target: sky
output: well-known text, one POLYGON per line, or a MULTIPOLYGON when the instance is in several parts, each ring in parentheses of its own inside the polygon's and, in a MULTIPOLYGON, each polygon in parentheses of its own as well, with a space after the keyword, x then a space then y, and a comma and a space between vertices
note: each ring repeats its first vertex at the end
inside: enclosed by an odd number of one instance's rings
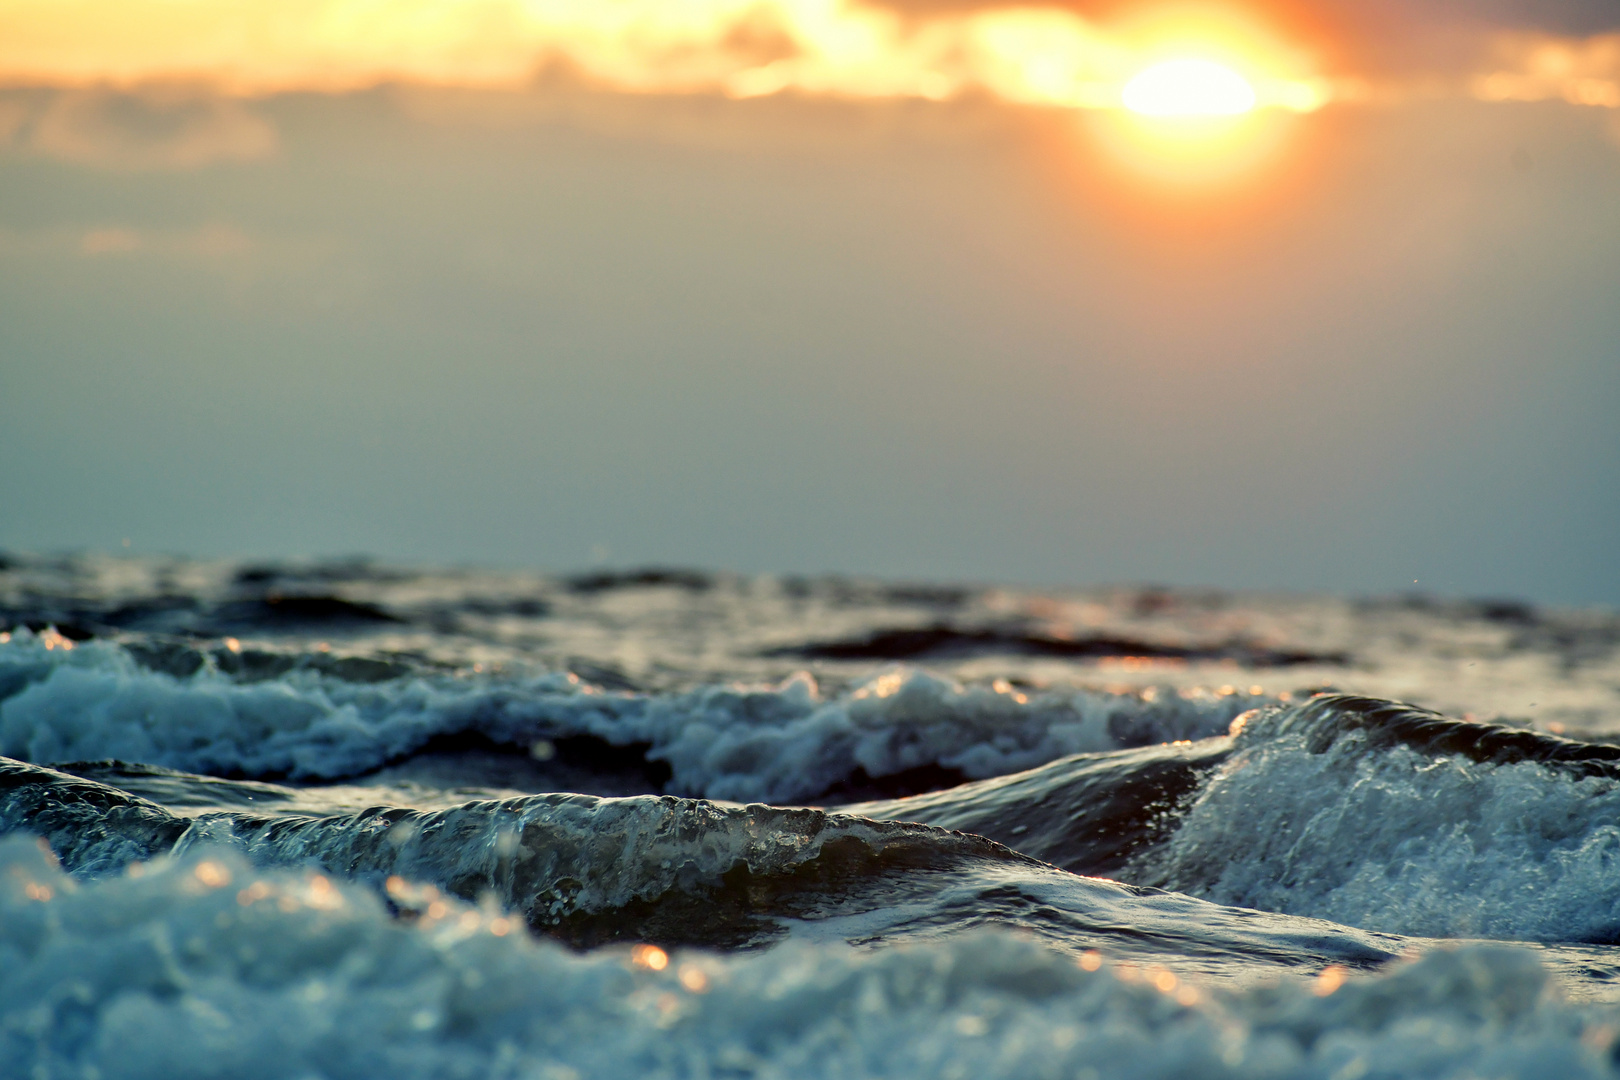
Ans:
POLYGON ((1062 585, 1126 582, 1380 594, 1409 591, 1620 605, 1620 11, 1609 2, 1293 1, 1245 6, 802 0, 241 0, 0 0, 0 548, 265 557, 371 554, 387 560, 549 568, 648 564, 1062 585), (1132 78, 1159 63, 1189 56, 1240 73, 1257 107, 1239 116, 1146 118, 1123 107, 1132 78))

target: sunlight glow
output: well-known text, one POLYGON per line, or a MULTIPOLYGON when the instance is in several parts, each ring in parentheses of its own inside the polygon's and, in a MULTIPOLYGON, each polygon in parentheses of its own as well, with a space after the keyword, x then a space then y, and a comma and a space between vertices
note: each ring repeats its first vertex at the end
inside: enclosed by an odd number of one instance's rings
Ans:
POLYGON ((1191 58, 1161 61, 1140 72, 1124 86, 1121 97, 1126 108, 1141 115, 1162 117, 1173 116, 1234 116, 1253 111, 1258 101, 1254 88, 1239 74, 1229 67, 1207 60, 1191 58))
MULTIPOLYGON (((490 89, 520 89, 548 69, 600 88, 631 93, 717 93, 738 99, 788 92, 831 97, 945 100, 979 93, 1014 104, 1094 110, 1119 109, 1122 87, 1154 59, 1163 59, 1164 33, 1101 25, 1058 5, 952 10, 919 16, 856 0, 240 0, 0 0, 0 85, 131 87, 186 84, 247 96, 293 91, 344 92, 391 82, 490 89)), ((1246 40, 1237 47, 1257 106, 1309 111, 1327 100, 1321 86, 1300 79, 1300 65, 1279 46, 1246 40)), ((1169 29, 1184 37, 1190 25, 1184 18, 1169 29)))

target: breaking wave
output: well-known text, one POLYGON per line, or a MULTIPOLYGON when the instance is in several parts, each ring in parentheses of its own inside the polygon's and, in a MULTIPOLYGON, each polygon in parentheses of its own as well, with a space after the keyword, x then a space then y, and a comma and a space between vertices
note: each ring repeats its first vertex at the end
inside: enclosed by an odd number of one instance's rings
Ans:
POLYGON ((1373 929, 1413 935, 1607 943, 1620 942, 1620 748, 1453 720, 1387 702, 1338 696, 1259 716, 1238 735, 1236 748, 1197 790, 1165 846, 1133 865, 1133 880, 1191 893, 1222 903, 1311 916, 1373 929))
POLYGON ((1236 737, 1060 759, 1036 769, 907 799, 849 805, 845 810, 877 818, 916 821, 979 833, 1076 872, 1107 874, 1233 906, 1306 916, 1399 935, 1611 944, 1620 940, 1620 747, 1590 744, 1520 729, 1454 720, 1396 702, 1325 694, 1301 705, 1260 710, 1235 721, 1236 737))
POLYGON ((807 673, 767 686, 710 686, 664 695, 604 691, 566 672, 523 676, 467 676, 415 673, 370 682, 352 681, 316 667, 289 666, 271 678, 247 682, 225 673, 207 652, 196 654, 197 668, 186 676, 151 670, 126 646, 101 640, 80 644, 19 629, 0 649, 0 754, 39 763, 116 759, 217 775, 309 780, 353 777, 395 761, 447 734, 473 734, 523 749, 537 742, 586 734, 618 746, 636 746, 671 770, 668 793, 739 801, 802 802, 860 777, 882 777, 932 765, 970 779, 1020 771, 1064 755, 1215 735, 1258 700, 1244 695, 1164 695, 1156 699, 1086 690, 1025 692, 1008 684, 968 685, 919 669, 890 669, 845 694, 826 698, 807 673))
POLYGON ((607 799, 569 793, 469 803, 434 812, 379 806, 356 813, 332 815, 208 813, 190 819, 134 794, 55 770, 0 759, 0 831, 40 833, 66 868, 82 878, 106 878, 155 858, 201 850, 232 850, 262 867, 312 866, 407 902, 421 884, 516 915, 534 930, 584 948, 622 940, 732 948, 763 944, 789 933, 870 943, 957 932, 978 925, 1017 926, 1070 950, 1107 944, 1115 954, 1221 956, 1227 963, 1292 968, 1329 963, 1373 967, 1398 953, 1402 943, 1318 922, 1229 910, 1176 894, 1075 876, 975 835, 808 809, 727 806, 666 796, 607 799))

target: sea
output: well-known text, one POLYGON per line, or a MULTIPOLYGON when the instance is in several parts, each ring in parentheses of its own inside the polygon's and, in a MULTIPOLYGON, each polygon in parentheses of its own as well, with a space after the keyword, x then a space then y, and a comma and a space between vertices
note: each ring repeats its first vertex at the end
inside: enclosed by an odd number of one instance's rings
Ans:
POLYGON ((22 1079, 782 1078, 1570 1078, 1620 1075, 1620 614, 1492 599, 1355 598, 1143 587, 1039 589, 826 576, 748 576, 659 567, 553 574, 396 565, 365 559, 273 562, 11 554, 0 564, 0 1076, 22 1079))

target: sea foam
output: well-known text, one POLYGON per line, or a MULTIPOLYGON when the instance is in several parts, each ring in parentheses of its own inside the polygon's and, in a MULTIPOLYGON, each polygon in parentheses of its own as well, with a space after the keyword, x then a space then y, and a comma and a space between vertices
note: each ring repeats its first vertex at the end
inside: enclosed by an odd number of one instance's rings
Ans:
POLYGON ((1126 873, 1130 880, 1183 891, 1221 903, 1308 916, 1385 932, 1423 936, 1615 943, 1620 933, 1620 783, 1606 775, 1583 775, 1549 763, 1476 761, 1458 753, 1431 753, 1404 744, 1380 745, 1368 731, 1347 731, 1325 746, 1313 745, 1311 731, 1240 734, 1237 750, 1201 785, 1166 845, 1126 873))
POLYGON ((1564 1002, 1532 953, 1489 946, 1437 951, 1376 976, 1295 979, 1235 992, 1206 987, 1167 970, 1062 954, 1003 933, 969 932, 940 941, 873 951, 787 943, 768 952, 725 955, 626 947, 582 955, 530 938, 506 916, 437 898, 411 923, 392 917, 375 894, 315 872, 262 872, 227 850, 144 864, 140 873, 85 883, 64 876, 27 837, 0 841, 0 1050, 8 1075, 143 1080, 346 1077, 613 1080, 625 1077, 876 1078, 1209 1077, 1277 1078, 1542 1076, 1610 1077, 1616 1011, 1564 1002))
POLYGON ((933 764, 977 779, 1019 771, 1069 754, 1215 735, 1259 699, 1243 696, 1165 694, 1158 699, 1088 690, 1025 692, 1004 683, 970 686, 923 670, 898 668, 880 673, 848 693, 828 698, 804 672, 777 684, 709 686, 663 695, 604 691, 567 672, 529 675, 410 675, 378 682, 351 682, 319 670, 294 668, 266 681, 242 682, 207 665, 185 677, 151 670, 116 642, 73 643, 20 629, 0 649, 0 754, 41 764, 113 758, 209 774, 318 780, 357 776, 411 753, 436 736, 470 733, 522 748, 544 739, 590 734, 617 746, 646 745, 648 759, 666 762, 672 771, 667 792, 738 801, 805 801, 854 776, 882 777, 933 764))

